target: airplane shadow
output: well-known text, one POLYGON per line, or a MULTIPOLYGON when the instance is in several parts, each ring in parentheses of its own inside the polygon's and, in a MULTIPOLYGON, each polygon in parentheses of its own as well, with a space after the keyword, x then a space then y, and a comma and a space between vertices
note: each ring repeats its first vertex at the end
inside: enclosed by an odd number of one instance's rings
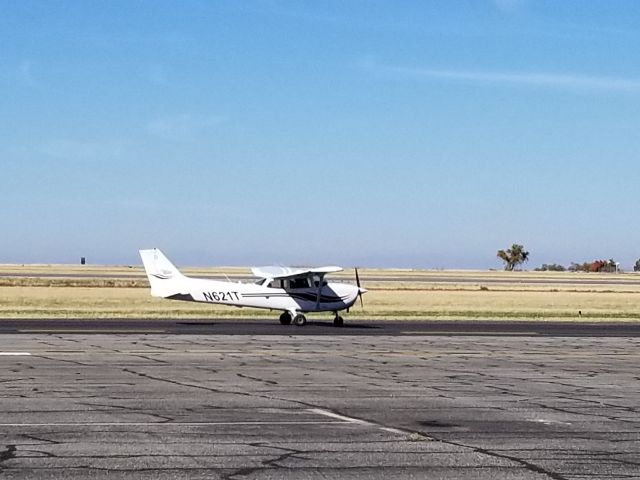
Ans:
POLYGON ((231 321, 226 319, 221 321, 178 321, 175 325, 191 327, 202 327, 245 326, 262 327, 266 326, 283 328, 283 329, 291 327, 305 329, 316 327, 328 328, 333 329, 337 332, 341 330, 378 330, 384 328, 381 326, 377 326, 358 323, 352 323, 347 321, 340 327, 335 327, 332 321, 308 321, 304 327, 297 327, 294 325, 280 325, 276 322, 270 320, 260 321, 231 321))
POLYGON ((344 329, 342 330, 353 329, 380 329, 384 327, 379 326, 351 323, 347 321, 340 327, 335 327, 332 321, 327 322, 319 321, 308 321, 306 326, 314 326, 329 327, 333 329, 339 330, 344 329))

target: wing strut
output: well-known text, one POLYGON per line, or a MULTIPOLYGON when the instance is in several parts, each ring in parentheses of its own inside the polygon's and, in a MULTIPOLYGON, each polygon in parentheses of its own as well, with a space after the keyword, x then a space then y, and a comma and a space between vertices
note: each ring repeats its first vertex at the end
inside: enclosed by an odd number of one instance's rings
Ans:
POLYGON ((316 310, 318 310, 320 304, 321 294, 324 282, 324 274, 320 274, 319 277, 319 281, 317 293, 316 306, 316 310))

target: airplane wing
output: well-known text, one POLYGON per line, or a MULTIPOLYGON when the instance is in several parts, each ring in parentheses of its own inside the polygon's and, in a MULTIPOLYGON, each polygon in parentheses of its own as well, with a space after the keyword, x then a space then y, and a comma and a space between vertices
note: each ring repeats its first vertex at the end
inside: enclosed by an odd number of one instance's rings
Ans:
POLYGON ((295 268, 276 266, 266 266, 262 267, 255 267, 251 268, 253 275, 260 278, 280 279, 302 277, 317 274, 327 274, 342 271, 343 268, 336 266, 328 266, 304 269, 302 268, 295 268))

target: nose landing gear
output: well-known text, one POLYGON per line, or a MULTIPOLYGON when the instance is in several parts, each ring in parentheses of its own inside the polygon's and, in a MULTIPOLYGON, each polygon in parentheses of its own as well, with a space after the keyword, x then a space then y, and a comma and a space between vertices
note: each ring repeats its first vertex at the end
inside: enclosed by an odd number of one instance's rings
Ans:
POLYGON ((305 316, 301 314, 298 314, 294 316, 293 321, 296 326, 300 326, 300 327, 305 325, 307 321, 305 316))

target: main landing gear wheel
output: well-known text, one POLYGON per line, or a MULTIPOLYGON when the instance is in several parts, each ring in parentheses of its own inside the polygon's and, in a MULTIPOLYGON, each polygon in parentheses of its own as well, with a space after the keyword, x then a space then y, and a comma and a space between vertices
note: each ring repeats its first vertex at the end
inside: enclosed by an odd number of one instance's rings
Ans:
POLYGON ((294 324, 297 326, 303 326, 306 324, 306 320, 307 321, 305 316, 301 314, 297 314, 293 319, 294 324))
POLYGON ((333 324, 336 327, 342 327, 344 322, 343 317, 336 315, 334 319, 333 324))
POLYGON ((292 320, 291 315, 287 312, 285 312, 281 314, 279 318, 281 324, 284 325, 290 325, 292 320))

